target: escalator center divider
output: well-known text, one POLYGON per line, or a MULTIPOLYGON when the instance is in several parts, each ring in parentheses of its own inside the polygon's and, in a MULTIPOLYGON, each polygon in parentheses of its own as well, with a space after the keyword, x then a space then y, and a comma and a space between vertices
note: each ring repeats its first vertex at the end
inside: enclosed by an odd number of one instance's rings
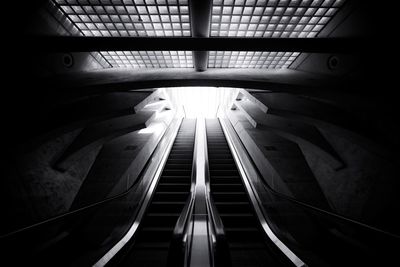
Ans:
POLYGON ((191 178, 193 162, 193 157, 196 127, 196 119, 183 119, 174 142, 161 176, 157 185, 151 201, 141 222, 136 235, 129 245, 129 249, 124 253, 123 258, 115 265, 122 266, 167 266, 168 253, 173 231, 176 223, 190 194, 191 178))

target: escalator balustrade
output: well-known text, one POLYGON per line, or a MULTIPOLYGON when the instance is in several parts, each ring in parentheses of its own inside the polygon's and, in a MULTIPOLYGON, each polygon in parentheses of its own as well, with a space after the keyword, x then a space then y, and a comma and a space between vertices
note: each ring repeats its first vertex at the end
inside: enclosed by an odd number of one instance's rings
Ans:
POLYGON ((206 126, 210 179, 210 191, 216 207, 223 223, 230 252, 232 265, 235 266, 290 266, 286 259, 282 257, 274 246, 266 237, 256 216, 238 171, 218 119, 207 119, 206 126))
POLYGON ((123 256, 118 255, 119 260, 114 261, 109 265, 124 266, 167 266, 169 247, 175 225, 189 196, 191 183, 191 177, 196 124, 196 120, 192 119, 184 119, 180 127, 159 181, 154 194, 152 200, 147 209, 143 219, 135 236, 122 252, 123 256))

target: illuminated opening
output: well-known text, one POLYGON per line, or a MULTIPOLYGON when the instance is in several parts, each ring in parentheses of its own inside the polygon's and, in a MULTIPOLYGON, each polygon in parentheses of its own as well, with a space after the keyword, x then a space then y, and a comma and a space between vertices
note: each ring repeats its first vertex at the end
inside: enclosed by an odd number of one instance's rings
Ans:
POLYGON ((233 88, 213 87, 180 87, 178 88, 167 88, 165 89, 169 96, 171 101, 177 109, 181 111, 183 116, 187 118, 215 118, 220 116, 232 98, 237 89, 233 88))

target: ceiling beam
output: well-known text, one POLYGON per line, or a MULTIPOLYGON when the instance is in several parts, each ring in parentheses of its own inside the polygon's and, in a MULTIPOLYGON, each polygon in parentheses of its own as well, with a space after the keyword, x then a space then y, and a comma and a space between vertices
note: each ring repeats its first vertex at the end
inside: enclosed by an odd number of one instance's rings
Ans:
POLYGON ((211 37, 209 38, 195 37, 96 37, 42 36, 35 37, 27 37, 19 41, 20 48, 24 50, 31 50, 45 52, 82 52, 105 51, 136 51, 140 50, 149 51, 175 51, 179 50, 194 51, 268 51, 291 52, 330 53, 352 53, 365 51, 374 47, 370 47, 371 41, 358 38, 235 38, 211 37))
MULTIPOLYGON (((212 0, 189 0, 190 15, 191 23, 191 29, 192 37, 199 38, 208 38, 210 33, 211 18, 212 4, 212 0)), ((208 51, 200 50, 193 50, 193 61, 196 71, 204 71, 207 69, 208 61, 208 51)))

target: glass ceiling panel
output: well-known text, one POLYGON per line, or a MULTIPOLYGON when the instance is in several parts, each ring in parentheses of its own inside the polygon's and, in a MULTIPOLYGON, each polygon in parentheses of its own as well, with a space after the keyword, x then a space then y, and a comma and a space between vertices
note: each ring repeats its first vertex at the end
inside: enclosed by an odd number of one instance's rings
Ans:
POLYGON ((288 68, 300 53, 296 52, 265 52, 243 51, 209 51, 209 57, 208 68, 248 68, 271 69, 277 69, 288 68))
POLYGON ((53 0, 60 9, 74 24, 84 36, 103 36, 107 37, 136 36, 144 37, 149 36, 191 36, 189 13, 188 0, 108 0, 53 0))
POLYGON ((106 52, 100 52, 104 57, 111 65, 113 67, 138 68, 193 68, 192 55, 191 51, 108 51, 106 52))
POLYGON ((335 14, 345 0, 213 0, 212 21, 210 32, 210 36, 247 37, 267 37, 280 38, 278 37, 294 38, 298 37, 305 38, 315 37, 335 14))

